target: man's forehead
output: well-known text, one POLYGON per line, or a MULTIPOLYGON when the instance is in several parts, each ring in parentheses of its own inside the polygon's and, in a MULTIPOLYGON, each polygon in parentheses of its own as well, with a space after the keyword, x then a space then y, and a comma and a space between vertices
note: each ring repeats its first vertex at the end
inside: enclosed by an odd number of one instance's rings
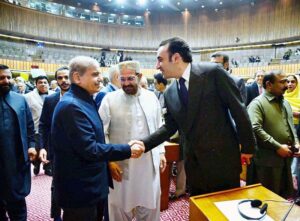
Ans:
POLYGON ((163 54, 167 53, 168 49, 168 46, 166 45, 162 46, 160 46, 157 51, 157 55, 158 57, 162 54, 163 54))

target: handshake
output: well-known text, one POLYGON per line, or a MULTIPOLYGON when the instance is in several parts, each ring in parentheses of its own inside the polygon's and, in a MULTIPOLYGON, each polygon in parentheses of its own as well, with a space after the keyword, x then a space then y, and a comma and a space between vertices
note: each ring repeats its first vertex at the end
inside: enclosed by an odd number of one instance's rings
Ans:
POLYGON ((131 158, 139 158, 142 154, 143 152, 144 154, 145 148, 144 144, 142 141, 134 140, 133 140, 128 143, 129 147, 130 145, 131 151, 131 158))

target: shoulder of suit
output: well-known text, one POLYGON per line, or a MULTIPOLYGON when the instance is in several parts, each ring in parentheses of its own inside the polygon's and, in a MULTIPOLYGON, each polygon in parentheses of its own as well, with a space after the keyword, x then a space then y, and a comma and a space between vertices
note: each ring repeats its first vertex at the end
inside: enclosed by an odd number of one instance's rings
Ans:
POLYGON ((15 99, 21 100, 19 101, 25 100, 25 99, 24 95, 19 94, 13 91, 11 91, 10 90, 9 95, 15 99))
POLYGON ((192 72, 197 75, 203 73, 207 73, 218 70, 218 69, 221 70, 221 67, 215 63, 211 62, 202 62, 198 63, 192 63, 191 68, 191 72, 192 72))

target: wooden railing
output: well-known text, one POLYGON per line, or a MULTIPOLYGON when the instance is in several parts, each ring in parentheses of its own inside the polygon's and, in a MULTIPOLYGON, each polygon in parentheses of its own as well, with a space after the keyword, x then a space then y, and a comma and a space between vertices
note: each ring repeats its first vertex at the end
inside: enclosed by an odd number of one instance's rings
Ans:
MULTIPOLYGON (((54 64, 38 62, 30 61, 11 60, 9 59, 0 59, 0 64, 2 64, 7 65, 10 69, 15 70, 29 71, 31 70, 31 66, 37 66, 41 69, 44 69, 46 73, 52 74, 60 67, 68 64, 54 64)), ((142 74, 146 77, 149 78, 153 78, 153 75, 158 72, 158 70, 152 69, 141 69, 142 74)), ((103 74, 104 73, 108 71, 108 67, 101 67, 100 70, 103 74)))
POLYGON ((274 65, 262 66, 250 67, 246 67, 234 68, 233 70, 233 74, 244 78, 248 78, 253 77, 255 72, 258 70, 263 70, 267 71, 276 70, 282 70, 284 73, 289 74, 295 74, 299 72, 300 70, 300 64, 281 64, 279 65, 274 65))

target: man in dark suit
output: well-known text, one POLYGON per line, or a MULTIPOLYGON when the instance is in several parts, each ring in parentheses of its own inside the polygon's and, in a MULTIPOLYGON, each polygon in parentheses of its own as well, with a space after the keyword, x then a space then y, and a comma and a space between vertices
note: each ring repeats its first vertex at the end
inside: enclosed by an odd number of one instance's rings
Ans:
POLYGON ((222 52, 215 52, 211 57, 211 61, 217 63, 221 64, 224 69, 229 73, 232 75, 229 76, 233 79, 237 86, 239 90, 241 95, 244 102, 246 101, 246 90, 244 80, 241 78, 233 75, 230 73, 229 64, 229 57, 226 53, 222 52))
POLYGON ((108 85, 102 89, 101 90, 96 96, 95 99, 96 105, 97 103, 97 106, 98 110, 104 97, 107 93, 112 92, 121 88, 121 85, 119 77, 120 75, 118 67, 116 65, 109 68, 108 72, 110 83, 108 83, 108 85))
POLYGON ((253 99, 260 95, 264 91, 262 83, 264 78, 265 72, 264 70, 258 70, 255 74, 255 81, 251 84, 246 86, 247 98, 246 102, 246 106, 248 106, 253 99))
MULTIPOLYGON (((46 97, 45 99, 39 124, 40 142, 41 148, 39 154, 40 161, 44 163, 45 174, 52 176, 52 171, 53 151, 50 145, 49 146, 51 127, 51 123, 53 115, 54 110, 61 97, 69 90, 70 86, 69 75, 69 68, 64 66, 58 69, 55 73, 55 78, 60 89, 59 91, 46 97)), ((56 221, 61 220, 61 210, 54 199, 53 191, 54 187, 52 182, 51 191, 51 217, 56 221)))
POLYGON ((236 187, 240 187, 241 157, 249 164, 254 150, 255 140, 250 121, 237 86, 226 71, 218 65, 211 63, 192 64, 192 60, 191 51, 187 43, 181 39, 176 37, 163 41, 160 45, 157 54, 157 60, 156 68, 160 70, 166 79, 171 78, 176 78, 165 92, 165 101, 167 112, 165 115, 165 124, 157 131, 148 137, 143 139, 147 151, 166 140, 178 130, 180 134, 182 141, 187 179, 191 191, 191 195, 195 195, 217 191, 236 187), (229 115, 229 110, 236 125, 236 131, 229 115), (239 147, 239 142, 241 145, 241 151, 239 147))
POLYGON ((0 221, 8 221, 7 215, 8 213, 9 220, 27 221, 27 211, 25 198, 30 192, 31 185, 30 162, 35 159, 37 153, 34 147, 34 125, 31 113, 27 103, 23 96, 11 91, 12 86, 10 82, 12 75, 8 67, 4 65, 0 65, 0 146, 0 221))
POLYGON ((103 125, 98 113, 97 108, 92 96, 99 91, 102 77, 99 71, 99 64, 96 60, 89 57, 81 56, 73 58, 70 62, 70 77, 71 85, 70 89, 62 98, 55 108, 52 121, 51 132, 51 139, 50 144, 53 148, 54 164, 54 192, 58 205, 64 209, 63 221, 91 221, 102 220, 104 207, 107 201, 109 183, 112 181, 107 166, 108 161, 121 160, 133 157, 139 157, 144 150, 141 142, 135 141, 131 141, 127 144, 105 144, 105 136, 103 130, 103 125))

